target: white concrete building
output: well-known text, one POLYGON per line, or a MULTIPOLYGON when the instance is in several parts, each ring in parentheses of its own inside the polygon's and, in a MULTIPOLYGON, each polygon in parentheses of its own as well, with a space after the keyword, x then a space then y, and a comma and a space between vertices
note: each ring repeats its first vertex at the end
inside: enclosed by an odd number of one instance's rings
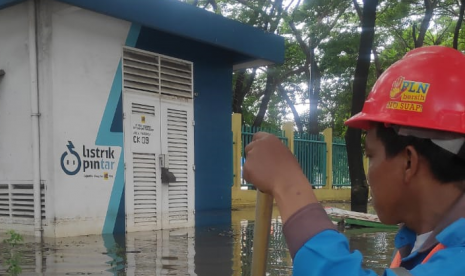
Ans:
POLYGON ((54 237, 187 227, 210 222, 209 211, 230 209, 232 174, 230 104, 233 69, 282 62, 284 53, 284 39, 177 1, 46 0, 0 0, 0 71, 0 119, 0 228, 54 237))

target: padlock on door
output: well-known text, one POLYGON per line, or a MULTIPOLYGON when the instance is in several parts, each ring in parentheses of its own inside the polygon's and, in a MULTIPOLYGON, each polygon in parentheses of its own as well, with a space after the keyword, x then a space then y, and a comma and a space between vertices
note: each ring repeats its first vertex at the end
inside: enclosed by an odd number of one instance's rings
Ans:
POLYGON ((160 154, 159 163, 160 163, 161 171, 161 179, 163 184, 167 184, 176 182, 176 178, 174 174, 168 170, 170 169, 167 168, 166 155, 164 154, 160 154))

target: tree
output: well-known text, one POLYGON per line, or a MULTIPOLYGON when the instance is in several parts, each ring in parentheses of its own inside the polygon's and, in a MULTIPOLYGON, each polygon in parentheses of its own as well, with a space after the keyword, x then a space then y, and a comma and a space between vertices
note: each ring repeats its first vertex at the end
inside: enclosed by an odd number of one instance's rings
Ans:
POLYGON ((419 33, 417 38, 416 33, 416 24, 413 25, 413 29, 412 33, 414 42, 416 48, 423 46, 426 33, 430 24, 431 18, 432 20, 434 10, 438 2, 438 0, 424 0, 425 12, 425 14, 423 18, 421 23, 419 33))
POLYGON ((465 0, 461 0, 460 3, 460 8, 459 17, 457 21, 456 26, 454 33, 453 46, 454 49, 458 49, 458 43, 460 31, 464 16, 465 10, 465 0))
MULTIPOLYGON (((372 47, 374 39, 376 15, 376 9, 378 4, 378 0, 364 0, 361 24, 362 28, 360 39, 359 55, 355 71, 354 79, 352 103, 351 115, 353 116, 361 111, 364 104, 370 65, 372 47)), ((346 134, 346 141, 349 166, 349 170, 351 182, 351 210, 361 212, 367 212, 368 188, 362 161, 361 130, 349 128, 346 134)))
POLYGON ((319 45, 330 36, 331 32, 338 23, 339 20, 349 7, 347 1, 328 1, 319 0, 315 1, 308 1, 291 16, 286 19, 289 26, 305 57, 304 71, 305 73, 305 82, 307 83, 309 103, 308 132, 311 134, 316 134, 319 132, 318 121, 318 104, 320 100, 321 80, 324 73, 318 63, 318 59, 317 54, 319 50, 319 45), (300 29, 296 29, 296 23, 304 23, 305 27, 300 29))
POLYGON ((281 96, 283 97, 290 108, 293 114, 296 125, 299 132, 303 132, 303 125, 299 115, 293 103, 288 94, 290 93, 284 88, 282 84, 279 84, 278 87, 278 91, 279 91, 281 96))
POLYGON ((232 110, 243 114, 244 124, 278 128, 284 117, 293 114, 298 131, 316 133, 327 127, 332 127, 334 136, 346 137, 350 167, 350 175, 353 187, 352 202, 352 210, 366 210, 367 188, 362 163, 361 135, 359 131, 349 130, 342 123, 352 115, 361 111, 368 87, 372 86, 385 69, 416 47, 427 45, 444 45, 464 51, 465 33, 462 29, 465 7, 465 0, 389 0, 379 1, 363 0, 286 0, 183 0, 199 7, 285 37, 285 64, 238 71, 234 72, 232 110), (295 106, 304 104, 309 108, 302 112, 295 106), (363 29, 360 34, 360 23, 363 29), (372 60, 374 66, 369 67, 372 60))
POLYGON ((259 127, 262 125, 265 114, 268 108, 268 105, 272 95, 275 90, 277 85, 273 71, 274 66, 268 66, 266 81, 263 98, 262 99, 259 110, 253 124, 253 127, 259 127))
POLYGON ((236 72, 234 77, 233 92, 232 111, 235 113, 243 113, 242 109, 245 97, 250 90, 255 79, 256 73, 257 68, 254 68, 251 73, 247 73, 247 69, 243 69, 236 72))

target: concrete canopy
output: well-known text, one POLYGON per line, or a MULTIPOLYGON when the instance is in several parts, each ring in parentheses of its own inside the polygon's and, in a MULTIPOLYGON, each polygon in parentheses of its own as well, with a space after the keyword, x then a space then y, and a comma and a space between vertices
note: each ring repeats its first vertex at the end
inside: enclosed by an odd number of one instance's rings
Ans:
MULTIPOLYGON (((232 56, 227 58, 232 60, 234 69, 262 66, 275 63, 282 63, 284 59, 284 38, 224 17, 176 0, 62 0, 58 1, 131 22, 150 28, 197 41, 230 51, 232 56)), ((25 0, 0 0, 0 9, 19 3, 25 0)))

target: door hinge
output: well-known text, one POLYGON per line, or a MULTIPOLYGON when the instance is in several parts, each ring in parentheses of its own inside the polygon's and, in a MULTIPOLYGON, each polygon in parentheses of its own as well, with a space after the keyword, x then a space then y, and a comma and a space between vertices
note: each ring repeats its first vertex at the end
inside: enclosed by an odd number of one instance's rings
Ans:
POLYGON ((124 120, 125 118, 126 120, 126 113, 124 111, 122 115, 124 116, 122 116, 124 120))
POLYGON ((193 172, 194 171, 196 170, 196 166, 194 165, 192 165, 193 172))
POLYGON ((195 126, 195 120, 192 120, 192 126, 195 126))
POLYGON ((126 170, 126 161, 124 164, 124 170, 126 170))
POLYGON ((166 158, 165 154, 161 154, 159 155, 159 159, 160 167, 162 168, 166 168, 167 166, 166 162, 166 158))

